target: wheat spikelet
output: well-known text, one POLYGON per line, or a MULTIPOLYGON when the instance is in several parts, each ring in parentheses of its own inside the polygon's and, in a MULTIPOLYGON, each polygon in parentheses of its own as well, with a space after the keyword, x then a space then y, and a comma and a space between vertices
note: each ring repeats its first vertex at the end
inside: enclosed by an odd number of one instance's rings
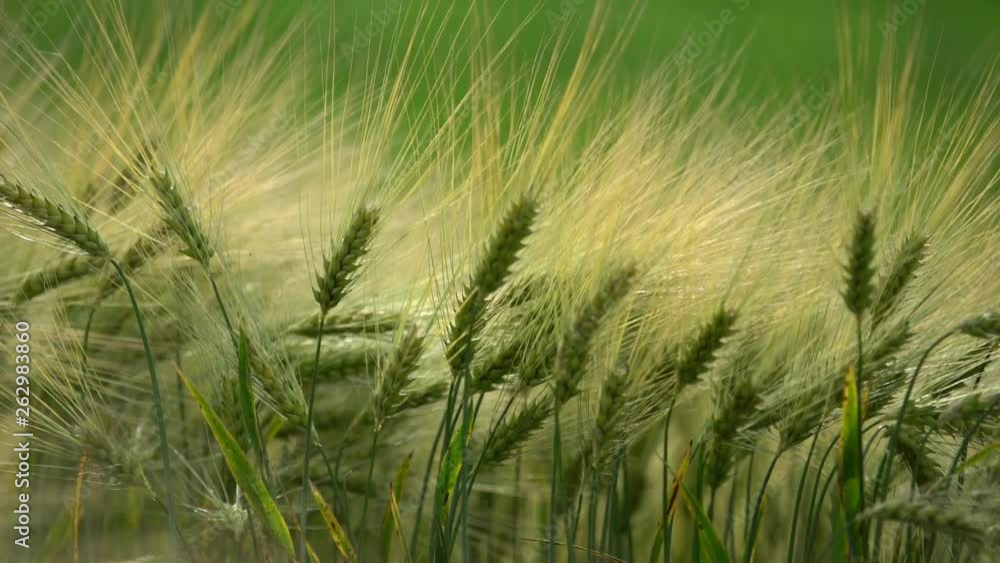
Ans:
POLYGON ((590 443, 590 456, 592 467, 596 469, 604 466, 607 461, 614 455, 616 442, 621 430, 621 418, 625 410, 630 383, 628 368, 626 365, 620 365, 606 376, 601 386, 599 403, 597 413, 594 420, 590 443))
POLYGON ((979 541, 986 539, 988 533, 980 521, 967 511, 936 502, 931 502, 924 500, 893 499, 876 505, 867 510, 858 517, 862 519, 881 519, 914 525, 929 531, 958 536, 968 540, 979 541))
POLYGON ((563 335, 557 354, 555 379, 553 383, 553 396, 557 405, 561 405, 579 393, 579 384, 583 377, 593 339, 606 317, 628 294, 637 276, 638 270, 634 265, 627 265, 613 271, 603 282, 600 288, 578 313, 571 328, 563 335))
POLYGON ((103 260, 87 256, 72 256, 58 262, 53 266, 29 275, 22 283, 15 297, 15 303, 23 303, 31 300, 52 289, 58 288, 62 285, 82 278, 97 271, 103 260))
POLYGON ((515 339, 503 346, 485 362, 473 370, 471 381, 473 391, 477 393, 483 393, 491 391, 502 385, 506 377, 517 370, 522 347, 524 343, 519 339, 515 339))
POLYGON ((485 251, 460 299, 458 308, 448 332, 445 344, 450 365, 454 374, 459 374, 470 365, 474 356, 475 336, 481 313, 488 298, 502 286, 509 276, 520 251, 525 245, 538 211, 538 205, 534 199, 524 195, 508 209, 486 246, 485 251))
MULTIPOLYGON (((326 334, 357 333, 379 333, 391 331, 400 325, 403 316, 399 312, 357 309, 348 311, 327 313, 322 323, 322 331, 326 334)), ((314 337, 320 335, 320 314, 313 314, 295 323, 287 329, 287 333, 301 336, 314 337)))
POLYGON ((311 373, 315 365, 317 369, 316 377, 318 381, 330 381, 343 380, 355 375, 363 375, 374 369, 386 354, 387 350, 384 344, 376 340, 354 337, 346 337, 333 340, 325 339, 320 353, 318 363, 314 363, 314 355, 310 350, 315 347, 315 341, 309 340, 289 343, 286 350, 293 360, 296 371, 304 376, 311 373))
POLYGON ((376 207, 361 207, 354 214, 345 232, 339 242, 334 244, 329 255, 323 255, 323 270, 316 274, 316 285, 313 290, 314 298, 320 306, 320 314, 324 316, 329 311, 338 305, 353 285, 362 260, 367 253, 379 222, 380 212, 376 207))
POLYGON ((964 334, 975 338, 990 339, 1000 338, 1000 311, 991 311, 986 313, 967 319, 959 325, 959 330, 964 334))
POLYGON ((525 407, 515 415, 506 419, 497 427, 482 454, 481 463, 488 465, 493 465, 502 463, 513 456, 520 447, 541 427, 552 412, 552 406, 548 401, 536 400, 525 407))
POLYGON ((940 467, 922 446, 923 440, 923 432, 904 424, 900 429, 896 446, 896 452, 907 466, 915 483, 921 488, 927 487, 937 481, 943 475, 940 467))
POLYGON ((168 171, 164 169, 151 177, 151 182, 157 196, 157 200, 163 213, 163 221, 184 245, 182 252, 207 268, 209 263, 215 252, 210 240, 201 223, 186 200, 180 189, 168 171))
POLYGON ((913 336, 909 322, 904 320, 897 324, 877 341, 871 349, 864 351, 864 367, 869 376, 877 375, 880 370, 884 369, 899 352, 910 340, 913 336))
POLYGON ((681 352, 680 357, 676 365, 676 375, 679 383, 683 386, 695 383, 698 379, 712 364, 727 337, 732 334, 737 317, 737 313, 721 307, 706 324, 701 327, 698 333, 681 352))
POLYGON ((386 420, 395 414, 404 392, 412 381, 412 374, 417 369, 423 351, 424 337, 412 326, 401 339, 380 371, 377 377, 373 402, 374 420, 376 431, 380 430, 386 420))
POLYGON ((875 231, 874 216, 869 212, 860 212, 856 221, 848 254, 848 261, 845 267, 845 281, 846 287, 843 293, 843 298, 848 309, 855 315, 860 315, 869 308, 872 302, 872 296, 874 292, 873 281, 875 273, 873 263, 874 255, 875 231))
POLYGON ((706 462, 706 482, 712 487, 717 488, 727 480, 737 453, 731 445, 747 422, 753 419, 762 401, 762 389, 755 379, 749 363, 755 358, 755 352, 748 349, 734 361, 728 375, 719 383, 720 391, 715 403, 714 414, 709 424, 708 435, 708 448, 706 462))
POLYGON ((876 298, 872 307, 872 327, 877 327, 893 310, 912 281, 925 256, 927 244, 927 238, 921 235, 911 235, 904 242, 897 254, 888 274, 883 278, 879 289, 876 293, 876 298))
POLYGON ((292 376, 277 372, 269 361, 257 351, 257 346, 248 344, 248 361, 250 369, 273 402, 273 407, 275 411, 286 419, 294 427, 304 424, 306 416, 306 407, 305 400, 301 387, 292 376))
POLYGON ((40 195, 32 193, 18 185, 8 181, 4 176, 0 175, 0 201, 10 209, 26 216, 37 226, 69 242, 84 252, 96 258, 107 259, 111 256, 108 246, 101 236, 89 223, 86 219, 69 211, 62 206, 40 195))

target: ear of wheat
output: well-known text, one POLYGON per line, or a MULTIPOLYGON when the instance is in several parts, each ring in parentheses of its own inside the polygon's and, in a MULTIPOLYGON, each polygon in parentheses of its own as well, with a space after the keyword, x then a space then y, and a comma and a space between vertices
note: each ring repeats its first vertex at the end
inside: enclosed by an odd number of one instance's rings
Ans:
POLYGON ((42 196, 31 192, 0 175, 0 200, 10 209, 29 218, 31 222, 46 231, 72 244, 82 251, 96 258, 105 259, 109 258, 110 252, 107 244, 85 218, 42 196))

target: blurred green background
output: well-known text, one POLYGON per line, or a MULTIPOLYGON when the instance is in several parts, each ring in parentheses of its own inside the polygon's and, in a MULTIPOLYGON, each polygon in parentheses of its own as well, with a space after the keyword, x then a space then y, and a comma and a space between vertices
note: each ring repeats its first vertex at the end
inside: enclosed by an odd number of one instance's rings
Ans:
MULTIPOLYGON (((833 78, 837 70, 837 14, 845 14, 857 29, 867 17, 867 34, 874 42, 874 53, 885 39, 904 45, 918 32, 923 84, 936 94, 961 94, 977 76, 989 72, 999 49, 1000 2, 993 0, 815 0, 613 0, 605 11, 608 30, 623 29, 636 7, 641 11, 625 55, 615 70, 619 81, 631 81, 649 69, 685 51, 696 65, 719 65, 741 50, 737 69, 750 94, 772 96, 833 78)), ((531 18, 514 44, 513 55, 530 62, 551 43, 562 25, 568 30, 567 57, 560 74, 566 76, 573 53, 578 50, 596 4, 593 0, 479 0, 475 2, 384 0, 289 0, 269 2, 262 17, 265 33, 276 37, 298 16, 309 14, 308 21, 322 41, 330 22, 337 29, 334 48, 342 54, 349 46, 384 40, 399 30, 405 36, 421 17, 426 29, 423 38, 444 25, 445 37, 466 37, 462 50, 483 36, 472 33, 468 17, 471 8, 491 23, 494 46, 502 44, 524 20, 531 18)), ((2 19, 28 31, 35 41, 60 43, 73 34, 66 14, 86 5, 80 0, 0 0, 2 19)), ((183 0, 164 4, 172 15, 185 18, 205 10, 224 21, 250 0, 183 0)), ((150 0, 119 0, 131 18, 154 18, 150 0)), ((448 41, 431 58, 445 61, 448 41)), ((106 9, 112 0, 94 2, 97 10, 106 9)))

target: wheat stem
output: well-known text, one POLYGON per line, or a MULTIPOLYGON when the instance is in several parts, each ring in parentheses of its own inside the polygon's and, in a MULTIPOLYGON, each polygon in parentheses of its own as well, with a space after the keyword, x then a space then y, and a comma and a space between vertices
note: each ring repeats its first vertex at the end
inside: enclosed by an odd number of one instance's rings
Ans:
POLYGON ((302 533, 299 538, 298 549, 298 563, 308 563, 306 556, 306 538, 308 527, 307 519, 308 515, 310 452, 312 441, 313 417, 317 382, 316 375, 318 370, 320 353, 323 334, 322 329, 325 316, 320 318, 319 325, 319 333, 316 344, 314 364, 311 379, 311 384, 306 419, 306 432, 304 450, 305 448, 302 476, 300 512, 299 516, 302 528, 302 533))
POLYGON ((172 491, 172 478, 170 460, 170 453, 166 430, 166 420, 161 399, 159 385, 153 357, 146 332, 144 320, 131 284, 123 269, 117 262, 111 259, 111 263, 116 270, 124 285, 131 303, 144 349, 149 374, 158 430, 159 444, 164 466, 164 495, 170 530, 171 551, 176 559, 178 552, 179 534, 176 517, 176 513, 172 491))

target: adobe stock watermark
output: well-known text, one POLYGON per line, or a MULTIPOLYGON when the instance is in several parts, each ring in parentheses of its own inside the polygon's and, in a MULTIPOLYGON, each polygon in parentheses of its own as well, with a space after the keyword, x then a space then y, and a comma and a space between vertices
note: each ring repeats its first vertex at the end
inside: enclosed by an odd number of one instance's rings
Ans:
POLYGON ((217 0, 212 4, 218 16, 223 17, 227 16, 230 14, 236 9, 244 5, 247 0, 217 0))
POLYGON ((386 6, 373 12, 367 24, 355 28, 351 41, 338 44, 338 58, 348 59, 354 56, 360 51, 368 47, 374 39, 382 35, 389 26, 402 11, 402 2, 398 0, 391 0, 386 6))
POLYGON ((546 10, 545 16, 551 28, 555 29, 565 24, 576 15, 580 7, 586 0, 564 0, 559 4, 558 9, 550 8, 546 10))
POLYGON ((25 37, 30 40, 45 29, 58 14, 65 11, 64 7, 71 4, 73 0, 43 0, 35 5, 35 9, 27 19, 26 26, 24 30, 25 37))
POLYGON ((789 110, 783 113, 783 119, 781 124, 787 132, 803 125, 814 118, 829 105, 833 98, 833 91, 828 88, 824 89, 814 84, 805 92, 789 110))
POLYGON ((701 22, 702 29, 694 33, 688 34, 682 45, 678 54, 674 57, 673 61, 676 66, 684 66, 697 60, 715 44, 729 25, 735 22, 740 13, 745 11, 750 5, 750 0, 732 0, 734 7, 721 10, 716 18, 708 19, 701 22))
POLYGON ((927 0, 899 0, 893 4, 887 17, 879 20, 878 25, 883 38, 887 38, 896 33, 900 27, 905 25, 927 2, 927 0))

